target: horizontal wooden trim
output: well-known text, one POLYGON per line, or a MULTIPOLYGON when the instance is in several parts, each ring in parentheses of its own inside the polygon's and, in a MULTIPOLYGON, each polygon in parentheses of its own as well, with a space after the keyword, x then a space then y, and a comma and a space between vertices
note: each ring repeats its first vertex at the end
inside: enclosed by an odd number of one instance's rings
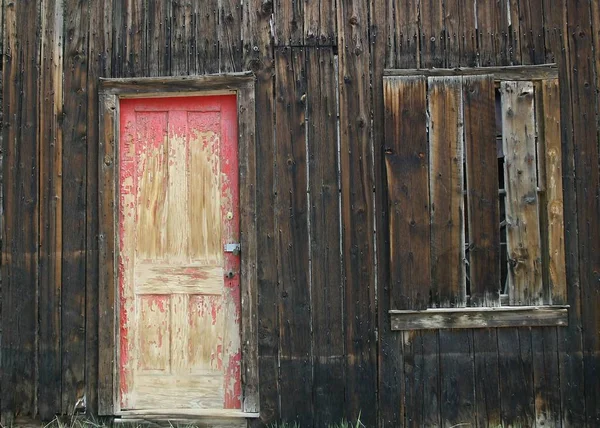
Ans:
POLYGON ((129 418, 125 419, 117 418, 112 421, 114 426, 118 426, 123 425, 127 427, 137 426, 144 427, 158 427, 173 428, 179 426, 196 426, 204 428, 247 428, 248 424, 246 419, 238 418, 166 418, 129 418))
POLYGON ((135 97, 146 97, 172 95, 178 94, 187 96, 196 93, 207 95, 212 91, 219 93, 235 91, 254 83, 255 77, 252 72, 239 72, 197 76, 165 77, 133 78, 100 78, 99 85, 99 92, 103 94, 116 95, 122 98, 135 97))
POLYGON ((519 66, 491 67, 458 68, 450 69, 384 69, 384 77, 417 76, 454 76, 493 75, 495 81, 516 80, 523 80, 530 81, 551 79, 558 78, 558 69, 556 64, 546 64, 542 65, 519 66))
POLYGON ((568 326, 568 306, 558 306, 522 306, 488 307, 446 308, 434 308, 420 311, 410 310, 390 310, 391 330, 404 330, 473 328, 539 326, 568 326))
POLYGON ((261 414, 252 412, 244 412, 240 410, 232 409, 141 409, 139 410, 126 410, 118 412, 118 416, 124 419, 138 418, 149 419, 159 418, 160 419, 171 418, 169 419, 178 418, 186 419, 193 418, 202 418, 206 417, 211 418, 258 418, 261 414))

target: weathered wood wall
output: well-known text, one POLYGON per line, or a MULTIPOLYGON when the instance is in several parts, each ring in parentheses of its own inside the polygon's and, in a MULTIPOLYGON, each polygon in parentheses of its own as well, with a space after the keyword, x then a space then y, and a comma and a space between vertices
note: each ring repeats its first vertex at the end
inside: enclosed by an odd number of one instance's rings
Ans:
POLYGON ((70 412, 84 393, 91 412, 97 407, 97 356, 104 332, 98 332, 98 239, 98 163, 97 86, 99 77, 165 76, 253 70, 257 77, 258 199, 258 241, 260 390, 262 422, 298 420, 304 426, 324 426, 327 422, 359 417, 368 426, 491 425, 534 426, 599 426, 600 420, 600 190, 597 92, 600 88, 600 5, 595 0, 289 0, 126 0, 3 0, 3 179, 0 407, 5 418, 11 414, 51 416, 70 412), (386 193, 383 160, 382 69, 532 64, 558 62, 560 78, 569 318, 569 328, 519 328, 402 333, 390 331, 389 307, 386 193))

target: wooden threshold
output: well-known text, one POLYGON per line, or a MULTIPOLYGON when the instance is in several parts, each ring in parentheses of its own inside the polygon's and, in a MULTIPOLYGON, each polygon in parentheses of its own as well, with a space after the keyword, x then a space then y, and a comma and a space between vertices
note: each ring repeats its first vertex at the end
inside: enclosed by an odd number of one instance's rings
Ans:
POLYGON ((119 412, 118 415, 123 419, 154 419, 158 418, 163 419, 170 419, 179 418, 183 419, 198 418, 258 418, 261 414, 252 412, 244 412, 240 410, 232 409, 143 409, 139 410, 124 410, 119 412))
POLYGON ((139 417, 137 418, 126 418, 128 419, 117 418, 113 420, 113 425, 125 425, 129 427, 133 426, 140 427, 165 427, 172 428, 180 426, 202 428, 248 428, 248 420, 243 418, 219 418, 215 417, 189 418, 161 418, 139 417))
POLYGON ((390 310, 391 324, 391 329, 397 331, 429 329, 483 328, 498 327, 517 327, 526 326, 530 327, 551 326, 568 326, 568 305, 554 305, 552 306, 515 306, 493 307, 441 308, 433 308, 420 311, 410 310, 390 310))

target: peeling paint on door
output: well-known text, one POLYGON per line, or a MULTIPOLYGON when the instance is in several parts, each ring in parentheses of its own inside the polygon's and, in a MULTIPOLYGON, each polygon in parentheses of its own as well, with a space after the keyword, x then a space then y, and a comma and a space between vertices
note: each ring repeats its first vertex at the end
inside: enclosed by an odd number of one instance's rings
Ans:
POLYGON ((118 266, 120 301, 120 403, 122 409, 166 409, 170 408, 237 409, 241 408, 241 383, 239 255, 224 252, 224 244, 239 242, 237 116, 235 95, 219 96, 122 100, 120 105, 119 196, 119 251, 118 266))

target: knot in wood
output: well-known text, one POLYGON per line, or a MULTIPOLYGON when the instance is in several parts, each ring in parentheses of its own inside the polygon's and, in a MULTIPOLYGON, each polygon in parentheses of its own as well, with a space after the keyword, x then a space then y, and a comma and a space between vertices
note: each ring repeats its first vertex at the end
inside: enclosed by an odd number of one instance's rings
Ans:
POLYGON ((262 14, 267 15, 272 13, 273 11, 273 4, 272 0, 262 1, 261 10, 262 14))
POLYGON ((536 204, 535 203, 537 199, 537 198, 535 193, 529 193, 523 196, 523 202, 528 205, 536 204))
POLYGON ((349 22, 352 26, 358 25, 359 21, 358 17, 356 15, 352 15, 354 16, 350 17, 349 22))
POLYGON ((260 60, 256 59, 253 59, 249 61, 249 68, 255 72, 256 72, 261 69, 260 68, 261 63, 260 60))

